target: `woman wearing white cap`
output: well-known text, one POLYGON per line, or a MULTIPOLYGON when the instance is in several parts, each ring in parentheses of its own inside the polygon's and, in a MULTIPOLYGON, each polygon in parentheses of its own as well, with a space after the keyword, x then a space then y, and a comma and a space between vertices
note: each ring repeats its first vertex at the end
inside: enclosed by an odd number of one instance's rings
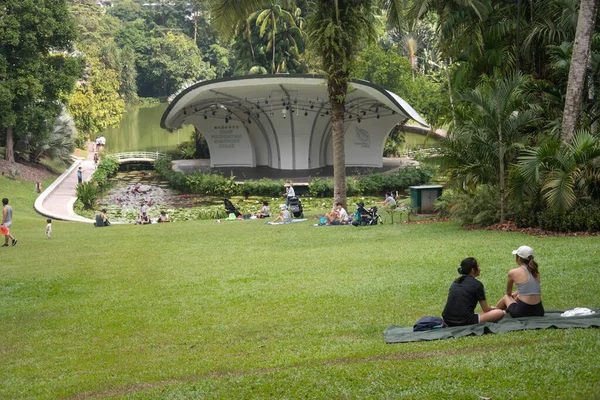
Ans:
POLYGON ((497 308, 507 310, 512 317, 543 316, 544 312, 541 297, 541 289, 540 278, 537 264, 534 260, 534 250, 528 246, 522 246, 512 252, 516 257, 517 268, 511 269, 508 273, 507 289, 505 294, 496 306, 497 308), (513 283, 516 287, 516 291, 512 293, 513 283))
POLYGON ((279 216, 275 218, 272 222, 273 223, 277 222, 288 223, 292 222, 292 220, 291 213, 287 210, 287 206, 283 204, 280 205, 280 211, 281 209, 279 216))

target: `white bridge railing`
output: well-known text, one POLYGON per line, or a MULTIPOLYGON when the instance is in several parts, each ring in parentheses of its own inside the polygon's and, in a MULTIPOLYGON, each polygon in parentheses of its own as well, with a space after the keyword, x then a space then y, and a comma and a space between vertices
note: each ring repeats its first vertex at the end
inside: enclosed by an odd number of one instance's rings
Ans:
POLYGON ((162 158, 170 158, 167 154, 156 152, 151 152, 137 151, 135 152, 126 152, 114 153, 107 156, 113 158, 114 158, 120 162, 127 160, 144 160, 155 161, 162 158))

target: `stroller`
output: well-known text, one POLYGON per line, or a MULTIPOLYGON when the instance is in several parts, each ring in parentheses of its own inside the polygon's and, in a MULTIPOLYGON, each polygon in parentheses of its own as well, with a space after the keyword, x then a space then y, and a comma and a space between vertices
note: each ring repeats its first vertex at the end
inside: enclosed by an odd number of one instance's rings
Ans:
POLYGON ((356 217, 352 224, 354 226, 365 226, 376 225, 379 223, 384 223, 381 217, 378 213, 378 207, 374 206, 368 209, 364 208, 364 202, 357 203, 358 207, 356 213, 356 217))
POLYGON ((301 202, 299 198, 295 196, 293 196, 288 198, 289 206, 289 210, 295 218, 303 218, 303 208, 301 202))
POLYGON ((240 212, 233 204, 229 199, 225 198, 223 199, 226 212, 229 214, 233 213, 234 214, 236 218, 242 215, 240 212))

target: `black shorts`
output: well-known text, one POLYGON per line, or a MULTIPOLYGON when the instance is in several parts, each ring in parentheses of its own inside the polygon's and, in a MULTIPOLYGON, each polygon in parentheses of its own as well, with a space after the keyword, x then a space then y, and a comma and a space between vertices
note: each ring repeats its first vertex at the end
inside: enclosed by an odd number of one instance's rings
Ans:
POLYGON ((509 305, 507 310, 513 318, 535 316, 544 316, 544 309, 541 302, 537 304, 533 305, 528 304, 519 300, 517 302, 509 305))
POLYGON ((474 325, 479 323, 479 315, 477 314, 473 314, 465 321, 458 323, 450 321, 444 320, 445 324, 451 327, 453 326, 457 326, 474 325))

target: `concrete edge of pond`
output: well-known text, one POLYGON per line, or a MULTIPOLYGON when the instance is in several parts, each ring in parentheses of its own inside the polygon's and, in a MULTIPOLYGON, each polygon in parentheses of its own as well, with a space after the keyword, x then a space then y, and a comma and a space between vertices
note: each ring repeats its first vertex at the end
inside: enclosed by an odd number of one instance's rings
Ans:
MULTIPOLYGON (((88 223, 93 223, 96 221, 77 215, 73 210, 73 205, 76 200, 76 196, 74 196, 74 185, 65 185, 67 178, 71 177, 72 182, 76 179, 76 169, 81 165, 83 170, 84 163, 87 163, 83 159, 74 157, 74 163, 39 195, 34 203, 34 210, 43 216, 57 220, 88 223)), ((90 169, 94 169, 93 161, 90 169)), ((87 169, 89 173, 89 166, 85 165, 87 169)))

